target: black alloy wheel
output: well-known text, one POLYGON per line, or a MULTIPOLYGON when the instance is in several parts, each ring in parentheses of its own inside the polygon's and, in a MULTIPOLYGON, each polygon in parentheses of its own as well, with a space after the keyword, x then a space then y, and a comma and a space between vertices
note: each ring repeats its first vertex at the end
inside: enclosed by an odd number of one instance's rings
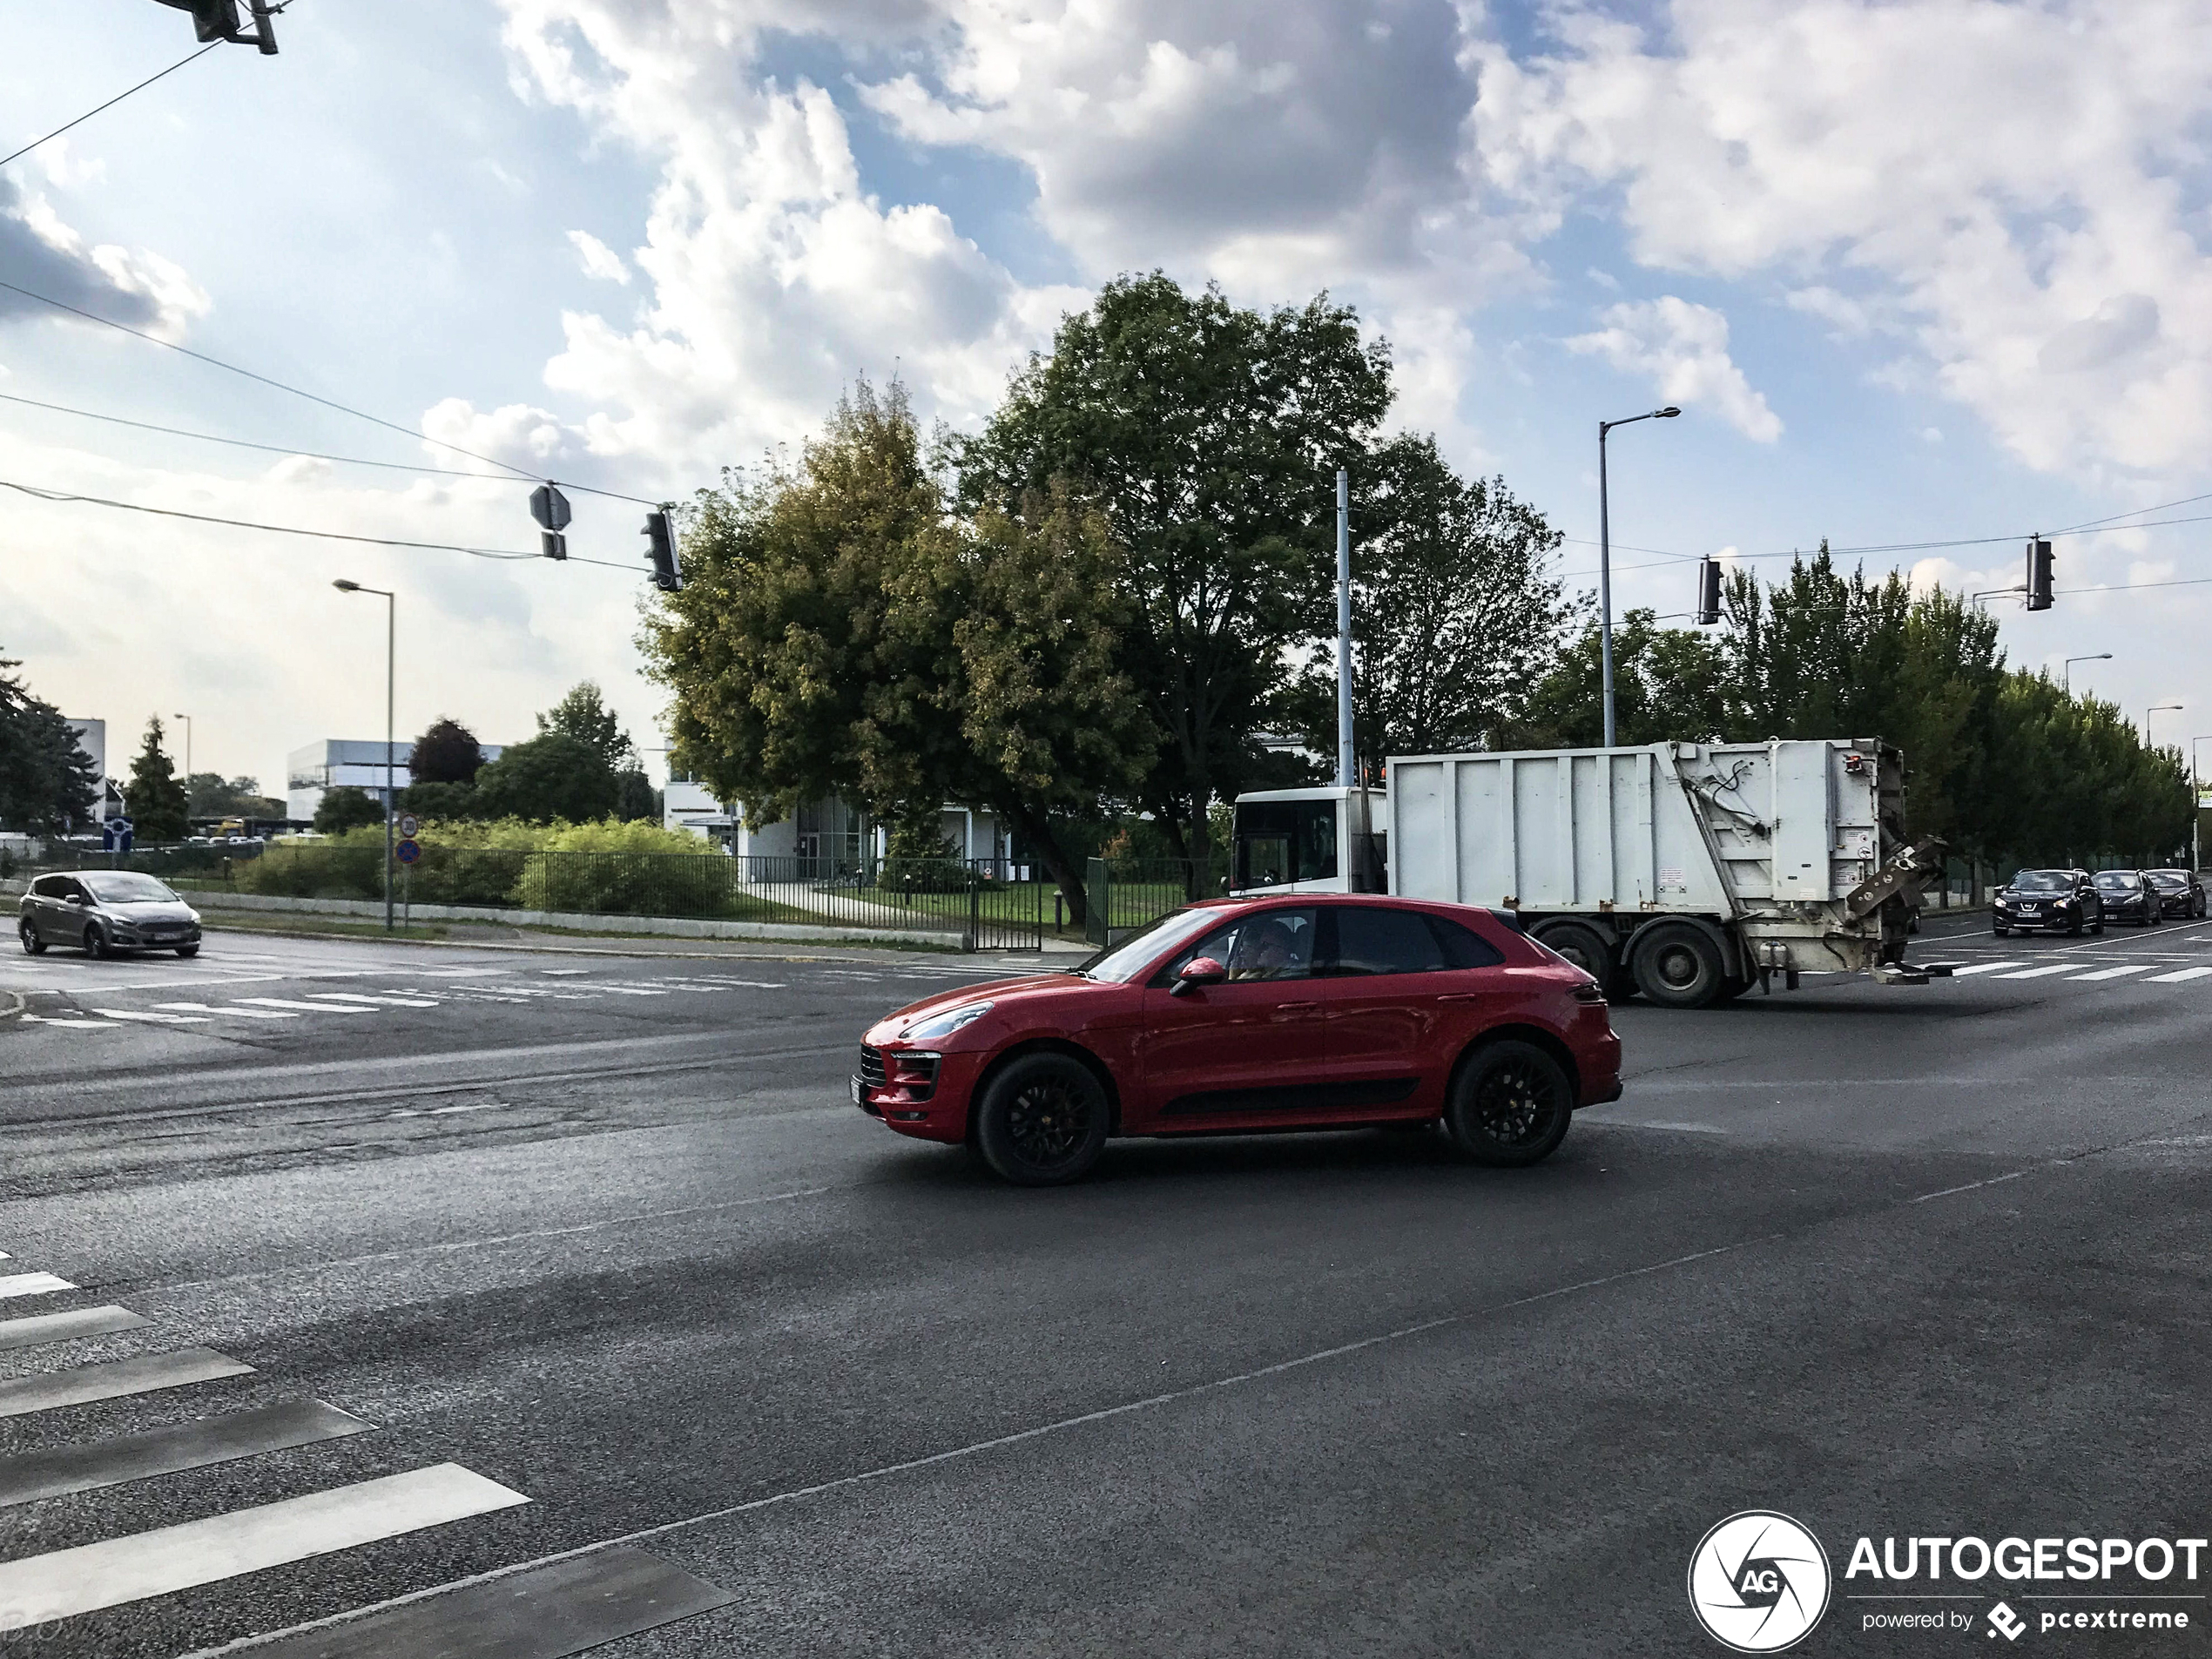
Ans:
POLYGON ((19 935, 23 948, 27 954, 37 955, 44 953, 48 948, 46 941, 39 935, 35 922, 26 915, 19 922, 19 935))
POLYGON ((2008 937, 2012 930, 2009 927, 2001 922, 1993 922, 1993 934, 1997 937, 2008 937))
POLYGON ((1462 1062, 1451 1087, 1444 1121, 1455 1144, 1476 1162, 1491 1166, 1523 1167, 1547 1158, 1564 1138, 1574 1108, 1573 1089, 1563 1067, 1547 1051, 1525 1042, 1505 1040, 1476 1049, 1462 1062))
POLYGON ((1704 1008, 1721 999, 1724 976, 1718 950, 1702 931, 1684 924, 1672 923, 1657 925, 1635 945, 1631 966, 1638 988, 1648 1000, 1662 1006, 1689 1008, 1704 1008))
POLYGON ((113 954, 105 933, 97 923, 86 923, 83 936, 83 949, 87 955, 105 960, 113 954))
POLYGON ((1064 1054, 1043 1053, 1024 1056, 1008 1064, 991 1079, 975 1111, 976 1146, 992 1169, 1008 1182, 1026 1186, 1056 1184, 1078 1179, 1098 1161, 1107 1137, 1109 1112, 1105 1092, 1096 1076, 1082 1062, 1064 1054))

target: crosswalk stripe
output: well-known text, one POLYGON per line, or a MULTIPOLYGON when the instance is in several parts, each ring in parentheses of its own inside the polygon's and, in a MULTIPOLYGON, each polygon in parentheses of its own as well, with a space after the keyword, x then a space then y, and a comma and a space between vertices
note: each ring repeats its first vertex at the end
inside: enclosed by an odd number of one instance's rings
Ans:
POLYGON ((75 1289, 72 1283, 45 1271, 0 1276, 0 1299, 75 1289))
POLYGON ((0 1418, 14 1417, 61 1407, 131 1396, 253 1372, 255 1367, 207 1348, 195 1348, 81 1366, 0 1382, 0 1418))
POLYGON ((376 996, 355 993, 309 993, 314 1001, 382 1007, 403 1007, 422 1008, 436 1008, 441 1005, 436 1000, 388 995, 376 996))
POLYGON ((240 1002, 255 1006, 307 1012, 373 1014, 374 1009, 345 1005, 263 997, 240 998, 240 1002))
POLYGON ((0 1350, 9 1350, 84 1337, 108 1334, 145 1327, 151 1321, 122 1306, 108 1305, 52 1314, 26 1317, 0 1322, 0 1350))
POLYGON ((152 1005, 156 1008, 167 1010, 192 1012, 211 1015, 219 1013, 229 1017, 264 1020, 290 1020, 299 1017, 298 1014, 273 1010, 241 1008, 235 1005, 216 1006, 195 1002, 168 1002, 152 1005))
POLYGON ((500 1659, 557 1659, 729 1604, 735 1596, 639 1549, 617 1545, 477 1583, 467 1584, 352 1618, 321 1623, 258 1646, 255 1659, 383 1659, 393 1655, 496 1655, 500 1659))
POLYGON ((1992 973, 2006 968, 2017 968, 2022 965, 2019 961, 2001 961, 1973 964, 1955 969, 1952 977, 1963 977, 1974 974, 1992 973))
POLYGON ((2188 981, 2212 974, 2212 967, 2195 967, 2168 973, 2154 975, 2145 983, 2176 983, 2188 981))
POLYGON ((206 1017, 171 1013, 95 1008, 91 1011, 107 1019, 161 1024, 206 1023, 206 1017))
POLYGON ((84 1029, 113 1030, 122 1028, 114 1022, 106 1020, 64 1018, 26 1015, 23 1016, 25 1022, 84 1029))
POLYGON ((2142 964, 2117 967, 2090 973, 2071 975, 2070 982, 2109 981, 2148 971, 2151 964, 2142 964))
POLYGON ((2069 972, 2079 964, 2068 962, 2054 965, 2047 965, 2028 968, 2023 971, 2005 973, 1998 976, 2006 980, 2026 980, 2054 975, 2069 972))
POLYGON ((185 1523, 0 1563, 0 1629, 16 1629, 172 1593, 529 1502, 529 1498, 453 1463, 444 1463, 185 1523))
POLYGON ((0 1459, 0 1507, 107 1487, 374 1431, 374 1426, 318 1400, 295 1400, 202 1419, 150 1431, 0 1459))

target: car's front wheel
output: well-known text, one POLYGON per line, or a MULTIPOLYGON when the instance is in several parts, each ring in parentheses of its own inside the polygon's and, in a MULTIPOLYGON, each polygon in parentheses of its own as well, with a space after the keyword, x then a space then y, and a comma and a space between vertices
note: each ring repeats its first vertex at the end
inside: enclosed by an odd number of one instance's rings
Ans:
POLYGON ((1066 1054, 1040 1053, 1018 1058, 1000 1069, 988 1082, 975 1110, 976 1143, 983 1158, 998 1175, 1015 1185, 1055 1185, 1080 1178, 1098 1161, 1107 1137, 1109 1112, 1105 1091, 1088 1066, 1066 1054))
POLYGON ((112 949, 103 929, 95 923, 87 923, 83 936, 83 948, 86 954, 96 958, 105 959, 112 954, 112 949))
POLYGON ((2008 937, 2012 930, 2006 926, 2001 923, 1993 923, 1993 934, 1997 937, 2008 937))
POLYGON ((197 944, 178 947, 175 953, 179 958, 189 959, 196 957, 199 953, 200 946, 197 944))
POLYGON ((1527 1042, 1508 1040, 1491 1043, 1474 1052, 1461 1063, 1449 1092, 1444 1123, 1456 1144, 1476 1162, 1494 1166, 1523 1166, 1537 1163, 1553 1152, 1565 1136, 1574 1107, 1573 1089, 1564 1069, 1545 1050, 1527 1042))
POLYGON ((34 921, 26 916, 19 922, 19 936, 24 953, 34 955, 43 954, 47 948, 47 943, 39 934, 34 921))

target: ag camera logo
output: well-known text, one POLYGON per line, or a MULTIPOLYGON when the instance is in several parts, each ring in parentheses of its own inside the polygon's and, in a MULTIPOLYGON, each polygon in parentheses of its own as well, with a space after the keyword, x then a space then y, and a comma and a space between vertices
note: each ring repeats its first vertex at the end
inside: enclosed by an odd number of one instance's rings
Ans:
POLYGON ((1831 1573, 1824 1549, 1811 1532, 1790 1516, 1754 1509, 1731 1515, 1709 1530, 1693 1553, 1689 1573, 1689 1595, 1694 1612, 1709 1635, 1737 1653, 1765 1654, 1784 1650, 1810 1633, 1824 1614, 1831 1598, 1831 1573))

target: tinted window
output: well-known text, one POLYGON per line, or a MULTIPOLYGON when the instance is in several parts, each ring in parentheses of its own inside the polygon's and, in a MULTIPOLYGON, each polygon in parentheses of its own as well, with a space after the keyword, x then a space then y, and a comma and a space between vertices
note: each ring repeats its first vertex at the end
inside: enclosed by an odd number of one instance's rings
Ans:
POLYGON ((1328 971, 1342 976, 1365 976, 1440 971, 1448 964, 1443 944, 1428 925, 1428 919, 1420 913, 1379 907, 1333 907, 1336 936, 1334 953, 1328 971))
POLYGON ((1204 955, 1224 964, 1231 981, 1299 980, 1312 974, 1318 914, 1313 909, 1270 909, 1244 915, 1204 938, 1170 963, 1166 977, 1171 981, 1187 962, 1204 955))
POLYGON ((2169 891, 2178 891, 2187 887, 2187 878, 2178 873, 2168 872, 2156 872, 2148 873, 2147 880, 2157 887, 2169 891))
POLYGON ((1332 879, 1338 873, 1336 802, 1326 800, 1243 802, 1236 809, 1235 834, 1236 885, 1241 891, 1296 881, 1332 879))
POLYGON ((1442 945, 1450 968, 1461 969, 1496 966, 1504 962, 1503 952, 1466 926, 1432 915, 1426 919, 1442 945))
POLYGON ((32 883, 31 891, 34 895, 43 898, 58 899, 64 896, 65 883, 64 879, 57 876, 39 877, 32 883))
POLYGON ((2104 872, 2098 874, 2094 879, 2096 886, 2101 889, 2115 890, 2132 890, 2137 884, 2137 875, 2131 872, 2104 872))

